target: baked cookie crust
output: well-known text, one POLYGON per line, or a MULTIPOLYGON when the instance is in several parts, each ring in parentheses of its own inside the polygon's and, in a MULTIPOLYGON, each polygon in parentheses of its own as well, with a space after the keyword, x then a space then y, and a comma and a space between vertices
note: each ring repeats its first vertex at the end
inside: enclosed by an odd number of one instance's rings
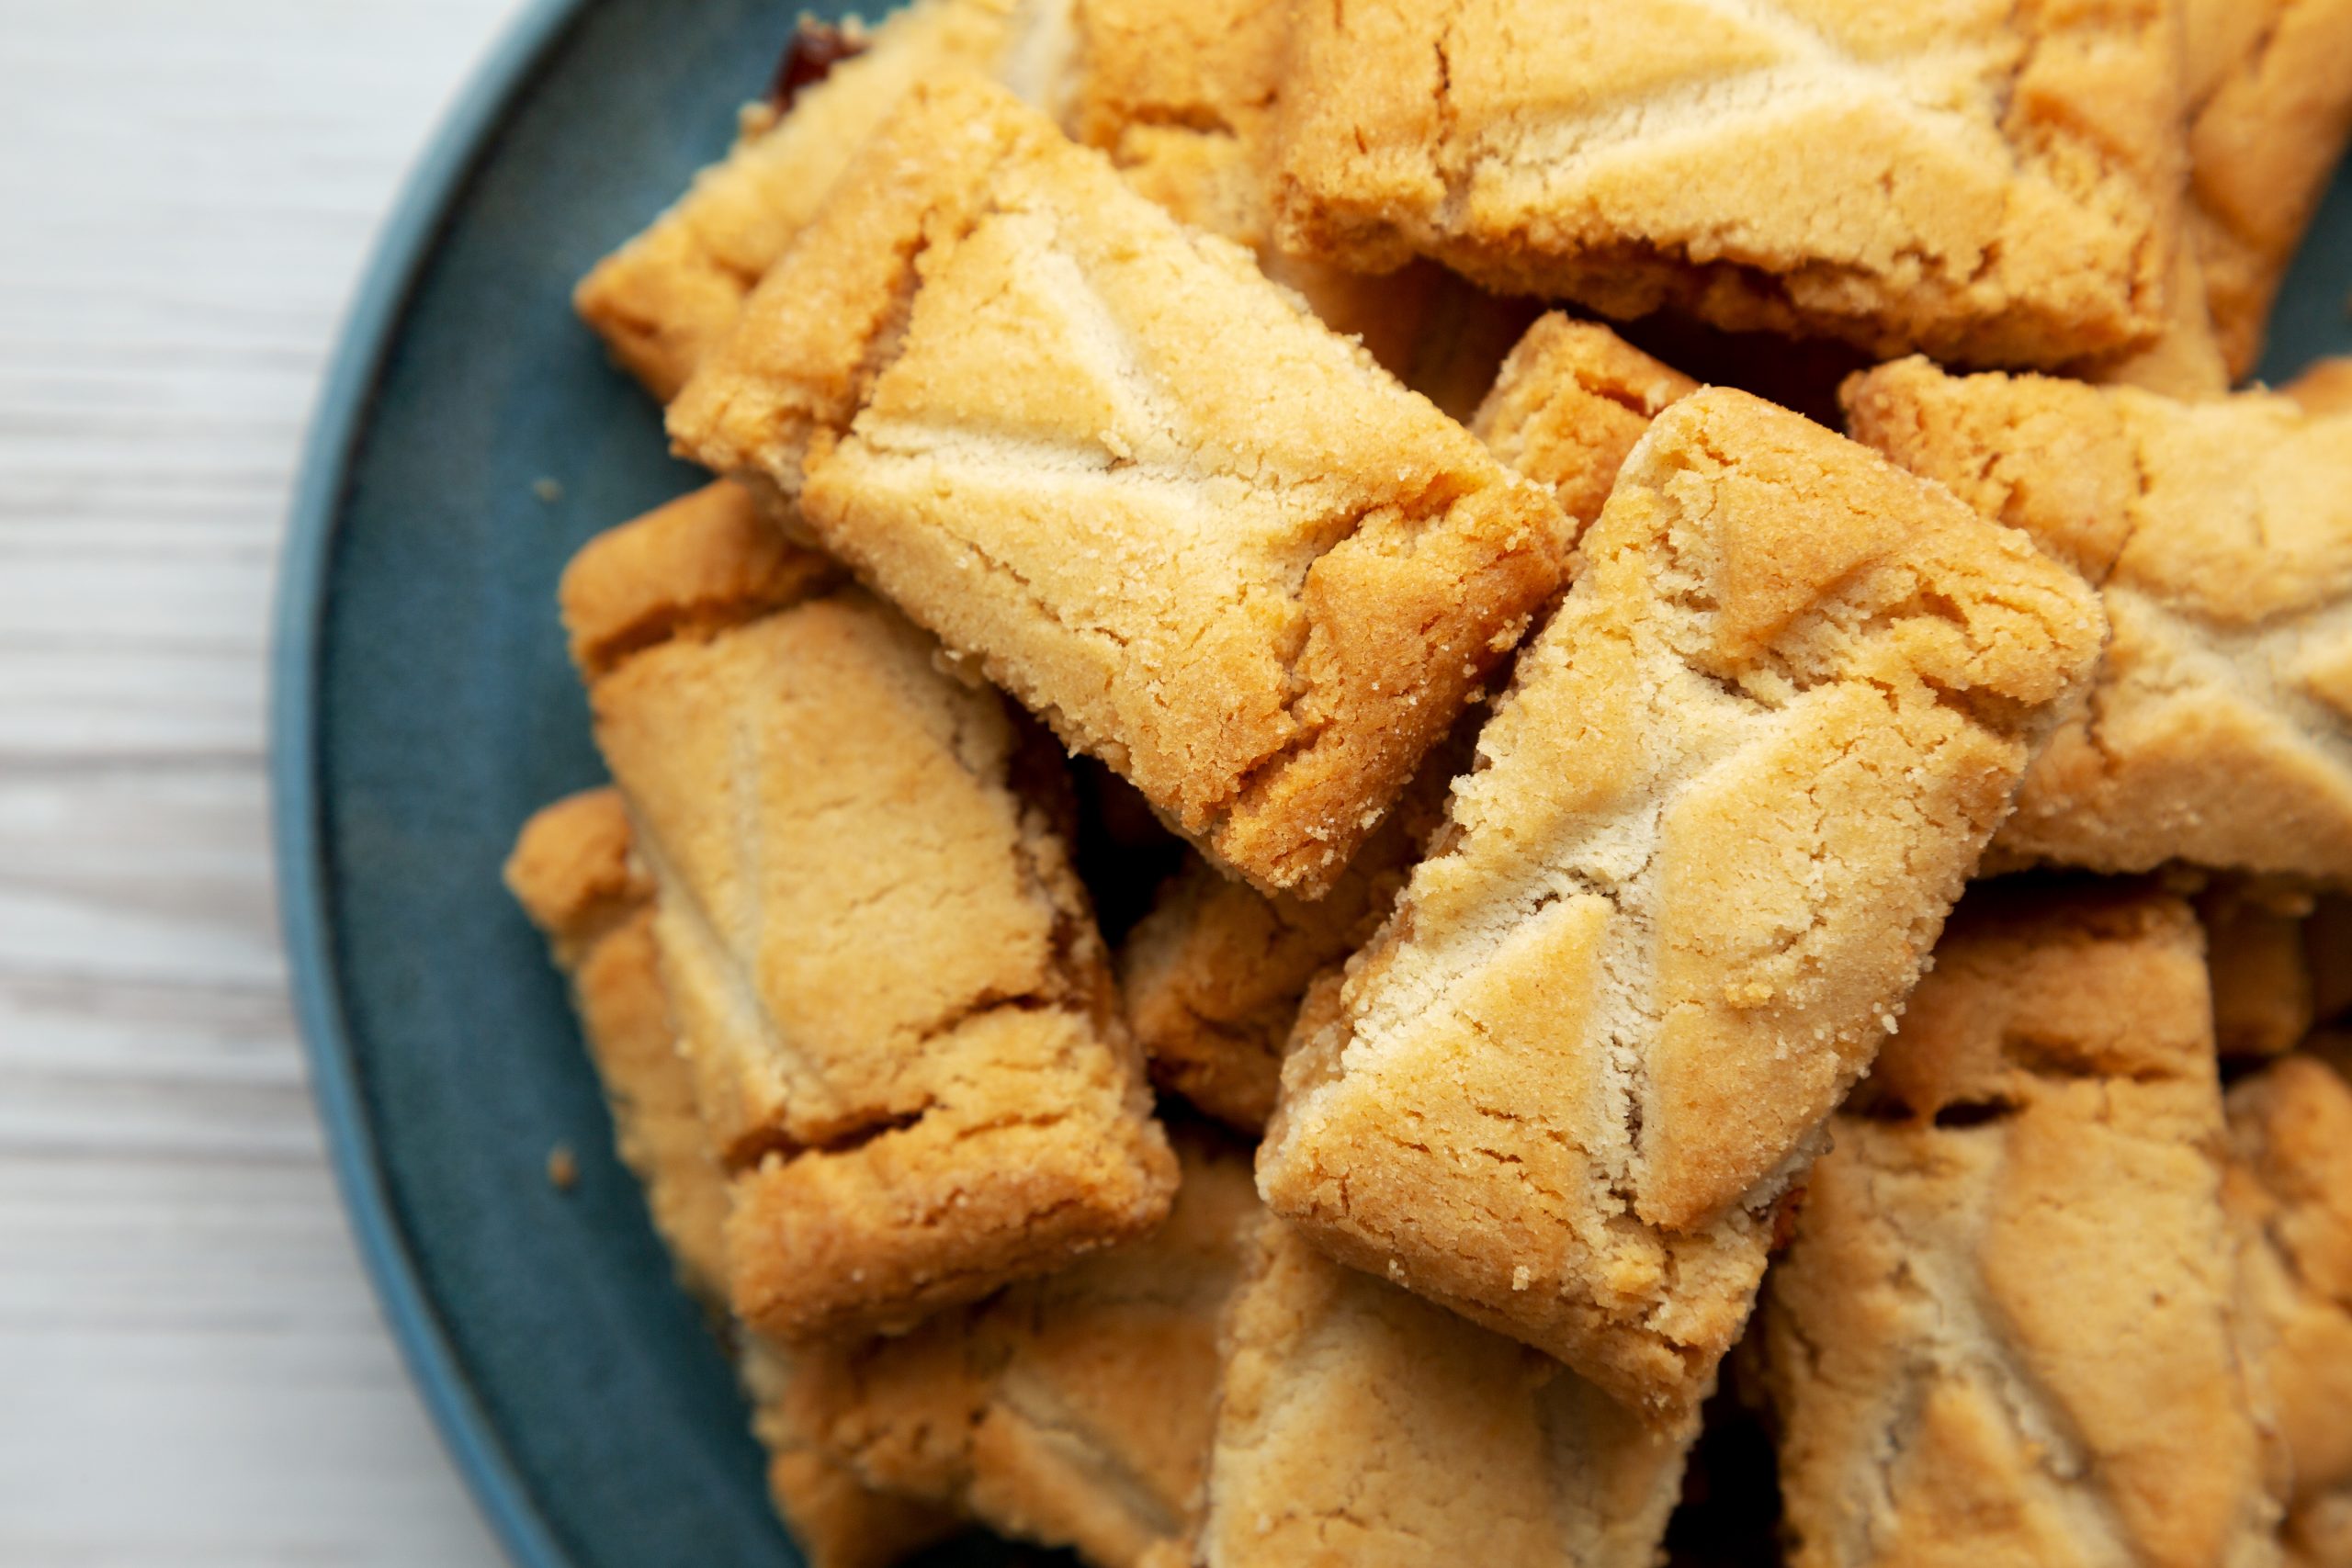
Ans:
POLYGON ((2316 1020, 2316 999, 2304 928, 2316 902, 2308 890, 2278 878, 2220 877, 2195 897, 2195 906, 2205 932, 2217 1047, 2223 1058, 2259 1058, 2279 1055, 2301 1042, 2316 1020))
POLYGON ((1283 241, 1291 250, 1374 271, 1429 254, 1498 291, 1575 299, 1621 319, 1672 306, 1726 328, 1838 335, 1882 355, 1917 348, 1961 363, 2051 366, 2135 348, 2161 332, 2181 178, 2178 14, 2166 0, 2079 6, 2052 3, 1891 6, 1849 0, 1737 5, 1686 0, 1632 6, 1598 0, 1547 6, 1537 28, 1508 0, 1351 0, 1344 6, 1296 5, 1280 126, 1283 241))
POLYGON ((2055 708, 2096 662, 2102 627, 2092 594, 2024 539, 1809 422, 1739 392, 1710 388, 1666 408, 1634 448, 1581 549, 1586 566, 1558 615, 1521 656, 1513 684, 1479 739, 1481 767, 1454 784, 1448 823, 1381 936, 1351 965, 1340 1018, 1295 1051, 1259 1166, 1263 1194, 1327 1250, 1552 1352, 1625 1401, 1678 1412, 1700 1397, 1744 1320, 1763 1266, 1770 1205, 1817 1146, 1819 1125, 1877 1050, 2055 708))
POLYGON ((2128 887, 1975 892, 1954 918, 1896 1036, 1837 1124, 1835 1149, 1814 1167, 1791 1247, 1772 1272, 1762 1314, 1767 1385, 1780 1426, 1781 1474, 1792 1567, 2127 1562, 2179 1567, 2277 1562, 2277 1464, 2220 1196, 2221 1108, 2197 924, 2181 900, 2128 887))
POLYGON ((918 88, 669 412, 681 451, 794 502, 809 535, 1082 750, 1112 764, 1195 844, 1263 889, 1315 895, 1328 887, 1561 579, 1564 528, 1556 505, 1262 278, 1238 248, 1183 228, 1002 90, 970 76, 918 88))
MULTIPOLYGON (((706 1126, 733 1186, 727 1240, 733 1310, 756 1331, 789 1339, 899 1325, 1148 1229, 1164 1216, 1176 1176, 1132 1046, 1117 1019, 1104 952, 1066 851, 1054 792, 1067 784, 1050 748, 1027 744, 995 694, 942 674, 933 641, 858 589, 842 587, 725 626, 680 615, 667 639, 639 648, 590 679, 595 728, 658 888, 654 925, 665 984, 706 1126)), ((723 492, 656 512, 591 544, 566 572, 562 595, 576 645, 603 648, 593 610, 627 598, 598 586, 608 574, 700 585, 759 574, 714 569, 709 558, 758 534, 748 496, 723 492)))
POLYGON ((1998 865, 2045 863, 2110 872, 2143 872, 2169 860, 2342 882, 2352 878, 2352 415, 2313 413, 2289 397, 2256 391, 2197 404, 2038 376, 1951 376, 1915 358, 1882 367, 1851 379, 1843 394, 1853 434, 1917 474, 1939 481, 1987 517, 2019 527, 2098 587, 2113 632, 2096 682, 2030 773, 1993 852, 1998 865))
POLYGON ((2259 360, 2277 289, 2352 132, 2352 2, 2336 0, 2183 0, 2188 68, 2189 180, 2185 229, 2204 276, 2208 308, 2233 378, 2248 376, 2259 360))
MULTIPOLYGON (((723 1313, 726 1271, 722 1236, 729 1193, 695 1106, 693 1078, 679 1051, 655 955, 652 883, 631 856, 629 823, 618 792, 607 786, 582 792, 542 808, 527 821, 507 863, 505 880, 570 980, 586 1046, 614 1121, 617 1153, 643 1186, 650 1213, 685 1288, 707 1306, 723 1313)), ((752 1428, 769 1454, 769 1485, 776 1506, 814 1568, 882 1568, 955 1532, 958 1518, 934 1503, 874 1488, 820 1445, 822 1416, 810 1404, 830 1380, 806 1374, 827 1352, 796 1353, 751 1336, 738 1346, 740 1374, 753 1405, 752 1428)))
POLYGON ((1196 1560, 1211 1568, 1441 1568, 1474 1552, 1482 1568, 1651 1568, 1676 1497, 1695 1420, 1668 1430, 1651 1427, 1557 1362, 1385 1282, 1331 1262, 1282 1222, 1266 1216, 1257 1226, 1248 1269, 1228 1319, 1219 1417, 1196 1560))
MULTIPOLYGON (((1385 919, 1407 874, 1442 819, 1451 779, 1470 768, 1483 712, 1474 707, 1430 756, 1395 809, 1321 899, 1264 896, 1196 859, 1169 883, 1121 951, 1121 983, 1131 1025, 1151 1062, 1155 1081, 1238 1128, 1261 1130, 1276 1101, 1281 1055, 1309 980, 1363 945, 1385 919)), ((1468 426, 1509 467, 1551 490, 1577 536, 1598 515, 1626 455, 1659 410, 1696 389, 1696 383, 1626 344, 1607 328, 1555 313, 1535 321, 1509 354, 1468 426)))
POLYGON ((1075 1550, 1100 1568, 1130 1568, 1163 1556, 1181 1562, 1193 1527, 1211 1441, 1218 1367, 1217 1327, 1241 1269, 1248 1224, 1260 1213, 1245 1152, 1204 1126, 1178 1124, 1170 1134, 1184 1172, 1173 1210, 1158 1231, 924 1325, 909 1337, 876 1340, 825 1361, 810 1396, 833 1413, 821 1430, 827 1449, 870 1483, 954 1507, 1015 1539, 1075 1550))
POLYGON ((2296 1054, 2234 1085, 2226 1099, 2229 1152, 2223 1189, 2225 1208, 2245 1247, 2244 1280, 2294 1483, 2287 1538, 2311 1537, 2314 1543, 2335 1531, 2330 1521, 2352 1497, 2352 1433, 2344 1417, 2352 1405, 2352 1086, 2316 1058, 2296 1054))
POLYGON ((627 811, 617 792, 607 786, 582 792, 542 808, 526 822, 504 867, 505 886, 548 942, 554 961, 569 980, 583 1038, 613 1116, 617 1154, 643 1188, 650 1217, 676 1266, 682 1286, 708 1308, 725 1306, 727 1187, 695 1105, 692 1077, 680 1055, 658 969, 651 880, 632 859, 627 811))
POLYGON ((918 0, 869 31, 849 24, 859 51, 833 65, 825 78, 797 92, 786 110, 758 103, 744 109, 739 141, 725 158, 700 172, 676 203, 590 271, 574 291, 574 308, 619 363, 663 403, 675 396, 704 355, 727 336, 752 288, 810 220, 856 152, 914 84, 946 69, 1014 72, 1039 45, 1041 6, 1014 0, 918 0))

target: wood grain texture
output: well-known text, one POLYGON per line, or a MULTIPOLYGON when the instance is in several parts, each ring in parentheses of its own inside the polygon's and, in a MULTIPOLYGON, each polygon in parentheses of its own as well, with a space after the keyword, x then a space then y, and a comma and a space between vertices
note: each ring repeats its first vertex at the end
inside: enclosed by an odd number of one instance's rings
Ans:
POLYGON ((326 1169, 287 1003, 269 883, 263 712, 269 590, 297 450, 333 333, 375 228, 437 114, 517 0, 0 0, 0 1565, 433 1564, 476 1568, 500 1561, 410 1391, 358 1268, 326 1169))

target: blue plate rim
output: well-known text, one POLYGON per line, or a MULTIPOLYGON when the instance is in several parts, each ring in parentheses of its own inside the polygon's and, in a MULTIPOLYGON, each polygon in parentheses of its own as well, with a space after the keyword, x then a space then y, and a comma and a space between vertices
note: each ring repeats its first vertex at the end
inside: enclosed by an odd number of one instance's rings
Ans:
POLYGON ((304 443, 278 559, 267 708, 269 785, 281 937, 288 954, 289 988, 336 1184, 375 1294, 409 1371, 458 1472, 508 1556, 524 1568, 574 1568, 489 1416, 424 1287, 410 1240, 401 1225, 365 1107, 334 953, 321 809, 318 708, 327 575, 354 457, 365 434, 392 341, 419 279, 495 132, 592 0, 530 0, 468 78, 403 184, 345 314, 304 443))

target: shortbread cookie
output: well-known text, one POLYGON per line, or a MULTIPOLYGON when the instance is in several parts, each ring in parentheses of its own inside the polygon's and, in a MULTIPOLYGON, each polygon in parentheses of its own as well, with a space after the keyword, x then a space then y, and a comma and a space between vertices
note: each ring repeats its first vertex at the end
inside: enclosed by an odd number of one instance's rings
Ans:
POLYGON ((1287 7, 1254 0, 1071 0, 1069 71, 1062 99, 1048 107, 1074 140, 1104 152, 1131 186, 1184 222, 1251 249, 1267 276, 1300 292, 1318 318, 1339 333, 1359 336, 1376 360, 1402 374, 1414 356, 1424 315, 1438 291, 1451 288, 1442 270, 1428 265, 1378 278, 1283 254, 1273 243, 1271 128, 1289 28, 1287 7))
POLYGON ((2291 1049, 2310 1032, 2315 1014, 2312 981, 2302 929, 2315 904, 2311 893, 2277 878, 2219 878, 2197 897, 2196 908, 2205 931, 2217 1046, 2223 1058, 2272 1057, 2291 1049))
POLYGON ((1536 321, 1512 349, 1469 427, 1504 464, 1549 489, 1567 517, 1572 535, 1579 536, 1600 514, 1628 454, 1664 408, 1696 390, 1698 383, 1627 344, 1606 326, 1574 320, 1555 311, 1536 321))
MULTIPOLYGON (((655 957, 652 884, 631 862, 629 826, 618 793, 607 787, 582 792, 542 809, 527 822, 506 865, 506 884, 548 939, 556 961, 570 977, 586 1045, 611 1110, 619 1156, 642 1184, 655 1225, 688 1290, 710 1306, 723 1301, 725 1275, 722 1236, 729 1187, 695 1111, 692 1077, 678 1050, 655 957)), ((872 1488, 818 1442, 825 1419, 810 1404, 833 1380, 802 1375, 829 1352, 798 1356, 752 1337, 741 1345, 740 1371, 754 1406, 753 1429, 769 1453, 769 1479, 775 1504, 813 1568, 882 1568, 953 1532, 956 1516, 935 1503, 872 1488)))
POLYGON ((2070 1563, 2222 1568, 2277 1562, 2277 1475, 2220 1194, 2221 1109, 2197 925, 2182 901, 2128 887, 2064 891, 2030 886, 1975 892, 1954 917, 1894 1038, 1835 1126, 1835 1148, 1813 1168, 1789 1252, 1774 1265, 1761 1316, 1766 1383, 1777 1417, 1791 1568, 2070 1563))
POLYGON ((2245 1246, 2245 1280, 2294 1484, 2290 1540, 2299 1533, 2295 1524, 2317 1524, 2352 1487, 2352 1086, 2318 1060, 2293 1055, 2233 1087, 2227 1099, 2230 1158, 2224 1179, 2225 1205, 2245 1246))
POLYGON ((1289 32, 1288 7, 1258 0, 1073 0, 1067 83, 1047 106, 1073 139, 1104 151, 1130 185, 1186 223, 1249 247, 1267 277, 1298 292, 1319 321, 1343 335, 1356 335, 1375 359, 1457 420, 1467 420, 1508 347, 1534 312, 1521 302, 1496 299, 1433 263, 1422 261, 1375 276, 1286 253, 1276 243, 1272 188, 1273 130, 1289 32))
POLYGON ((1495 290, 1574 299, 1617 318, 1673 306, 1725 327, 1838 335, 1883 355, 1916 348, 1969 363, 2056 365, 2141 346, 2162 330, 2181 174, 2177 17, 2166 0, 1918 7, 1576 0, 1545 7, 1537 28, 1504 0, 1365 0, 1296 6, 1279 126, 1284 243, 1367 271, 1430 254, 1495 290))
POLYGON ((2288 1568, 2352 1568, 2352 1490, 2345 1490, 2296 1507, 2281 1535, 2288 1568))
POLYGON ((526 825, 504 868, 506 886, 548 942, 554 960, 569 980, 582 1034, 612 1114, 617 1154, 643 1188, 651 1220, 675 1262, 682 1285, 707 1306, 722 1307, 725 1298, 724 1226, 728 1209, 726 1178, 714 1158, 695 1101, 692 1078, 680 1055, 658 972, 651 880, 631 861, 629 826, 618 792, 605 786, 576 794, 539 810, 526 825))
POLYGON ((753 299, 737 330, 670 410, 681 451, 793 500, 816 539, 1083 750, 1109 761, 1194 842, 1268 891, 1325 889, 1560 580, 1564 527, 1552 501, 1263 280, 1238 248, 1182 228, 1001 89, 968 76, 918 88, 753 299))
POLYGON ((2315 361, 2293 380, 2278 389, 2312 413, 2324 414, 2352 413, 2352 357, 2337 357, 2315 361))
POLYGON ((1160 889, 1152 908, 1119 949, 1119 980, 1131 1030, 1147 1055, 1154 1083, 1238 1130, 1257 1133, 1274 1111, 1283 1051, 1309 982, 1368 941, 1386 918, 1419 848, 1401 808, 1370 839, 1328 893, 1318 900, 1263 894, 1193 855, 1160 889))
POLYGON ((1154 1083, 1237 1129, 1255 1134, 1272 1116, 1279 1088, 1281 1059, 1310 981, 1362 946, 1385 920, 1410 869, 1443 819, 1446 794, 1454 776, 1469 767, 1485 710, 1474 707, 1429 757, 1393 810, 1321 899, 1264 895, 1194 856, 1161 887, 1150 911, 1130 934, 1117 955, 1120 988, 1131 1030, 1148 1056, 1154 1083))
POLYGON ((2166 294, 2166 321, 2158 338, 2142 349, 2086 362, 2070 369, 2103 385, 2130 386, 2188 401, 2227 396, 2233 377, 2208 305, 2206 285, 2195 245, 2185 241, 2174 247, 2166 294))
POLYGON ((1221 1404, 1197 1560, 1210 1568, 1425 1568, 1475 1561, 1484 1568, 1651 1568, 1675 1498, 1696 1418, 1667 1430, 1653 1428, 1559 1363, 1382 1281, 1332 1262, 1271 1215, 1259 1224, 1250 1268, 1229 1319, 1221 1404))
POLYGON ((1184 1172, 1173 1211, 1159 1230, 1048 1277, 1014 1285, 981 1305, 829 1361, 815 1396, 835 1412, 824 1434, 829 1448, 870 1482, 957 1507, 1007 1536, 1075 1550, 1101 1568, 1126 1568, 1189 1538, 1209 1450, 1217 1375, 1216 1328, 1241 1267, 1245 1226, 1259 1212, 1245 1152, 1204 1128, 1178 1127, 1174 1138, 1184 1172))
MULTIPOLYGON (((705 1122, 733 1184, 728 1246, 733 1309, 755 1330, 789 1338, 898 1325, 1148 1229, 1164 1214, 1176 1175, 1114 1001, 1104 954, 1056 821, 1060 761, 1023 735, 994 694, 941 673, 935 643, 859 590, 842 588, 780 607, 751 594, 742 622, 676 616, 667 637, 605 664, 585 658, 598 740, 633 816, 638 853, 655 874, 662 968, 705 1122)), ((685 583, 681 603, 707 605, 708 583, 758 579, 711 562, 751 535, 747 500, 728 509, 708 496, 659 511, 591 544, 566 572, 562 595, 575 647, 611 648, 601 609, 632 601, 606 580, 685 583)))
POLYGON ((1624 1399, 1680 1410, 1699 1396, 1744 1321, 1763 1262, 1770 1205, 1819 1143, 1817 1127, 1883 1040, 2052 710, 2095 663, 2102 630, 2093 595, 2017 533, 1982 523, 1945 494, 1798 416, 1727 389, 1707 389, 1665 409, 1626 461, 1606 509, 1582 539, 1583 571, 1478 740, 1482 768, 1456 782, 1440 850, 1416 868, 1395 919, 1351 968, 1339 1025, 1295 1048, 1260 1164, 1261 1190, 1327 1250, 1551 1351, 1624 1399))
POLYGON ((678 203, 592 270, 576 289, 574 306, 618 361, 665 403, 683 386, 701 356, 727 335, 752 288, 809 221, 845 165, 912 85, 947 69, 970 68, 1020 77, 1058 73, 1046 6, 1017 0, 917 0, 867 33, 851 24, 854 51, 783 107, 763 103, 744 110, 741 139, 726 158, 704 170, 678 203))
POLYGON ((2259 359, 2273 298, 2352 131, 2352 0, 2185 0, 2190 170, 2186 229, 2204 272, 2209 307, 2233 377, 2247 376, 2259 359))
POLYGON ((967 1520, 937 1503, 871 1488, 849 1467, 817 1443, 814 1433, 821 1429, 806 1405, 807 1369, 829 1362, 831 1351, 796 1352, 752 1335, 740 1349, 738 1371, 752 1406, 752 1431, 767 1453, 767 1483, 773 1501, 810 1568, 887 1568, 964 1529, 967 1520))
POLYGON ((2096 686, 2033 769, 1995 849, 2000 864, 2041 862, 2133 873, 2176 859, 2214 867, 2352 880, 2352 415, 2312 415, 2290 399, 2259 391, 2198 404, 2030 375, 1952 377, 1917 358, 1880 367, 1850 381, 1845 395, 1853 434, 1919 475, 1941 481, 1984 515, 2019 527, 2099 587, 2113 633, 2096 686))
MULTIPOLYGON (((1170 883, 1121 952, 1121 981, 1130 1020, 1159 1085, 1236 1126, 1257 1131, 1272 1111, 1283 1049, 1308 981, 1360 947, 1385 918, 1404 878, 1443 816, 1445 787, 1470 764, 1482 712, 1474 708, 1428 760, 1393 813, 1320 900, 1266 897, 1196 861, 1170 883)), ((1607 328, 1553 313, 1535 322, 1510 353, 1469 427, 1510 467, 1552 490, 1576 535, 1597 517, 1624 458, 1657 411, 1695 389, 1695 383, 1626 344, 1607 328)))

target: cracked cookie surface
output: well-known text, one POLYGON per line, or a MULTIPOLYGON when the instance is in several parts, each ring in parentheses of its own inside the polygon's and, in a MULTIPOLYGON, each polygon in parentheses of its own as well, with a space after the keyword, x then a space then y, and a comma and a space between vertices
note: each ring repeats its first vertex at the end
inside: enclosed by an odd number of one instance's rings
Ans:
POLYGON ((2272 300, 2352 130, 2352 0, 2184 0, 2190 169, 2185 228, 2203 275, 2207 304, 2232 375, 2243 378, 2259 361, 2272 300))
MULTIPOLYGON (((1155 1081, 1238 1128, 1261 1129, 1276 1101, 1281 1057, 1307 985, 1320 971, 1343 960, 1376 931, 1441 820, 1451 779, 1467 770, 1484 710, 1473 708, 1429 757, 1392 813, 1322 898, 1269 897, 1195 858, 1161 890, 1151 912, 1122 946, 1121 986, 1131 1024, 1152 1063, 1155 1081)), ((1624 458, 1656 413, 1697 385, 1624 343, 1608 329, 1553 313, 1535 321, 1509 354, 1468 426, 1509 467, 1551 490, 1576 536, 1598 515, 1624 458)))
POLYGON ((2037 376, 1951 376, 1914 358, 1854 378, 1843 394, 1854 434, 1912 471, 1942 483, 1985 516, 2021 528, 2098 588, 2113 631, 2096 682, 2030 773, 1993 852, 1996 863, 2046 863, 2134 873, 2177 859, 2213 867, 2352 880, 2352 415, 2312 412, 2291 397, 2258 391, 2197 404, 2037 376))
MULTIPOLYGON (((597 671, 589 686, 598 741, 631 810, 637 852, 656 880, 654 938, 699 1107, 732 1187, 727 1241, 732 1307, 754 1329, 787 1338, 902 1324, 1148 1228, 1165 1213, 1175 1173, 1112 993, 1105 955, 1065 848, 1056 794, 1066 785, 1057 754, 1022 734, 996 694, 942 674, 932 640, 859 589, 841 587, 784 605, 752 593, 739 622, 713 614, 660 621, 672 634, 597 671)), ((610 575, 694 585, 761 580, 711 561, 769 536, 742 492, 722 488, 672 505, 592 542, 566 572, 563 596, 576 647, 603 648, 596 612, 637 600, 600 586, 610 575)))
POLYGON ((1552 1351, 1625 1400, 1675 1410, 1698 1398, 1745 1319, 1763 1263, 1770 1203, 1817 1143, 1819 1124, 1878 1047, 2057 704, 2092 668, 2102 627, 2093 596, 2065 570, 1862 448, 1744 393, 1711 388, 1666 408, 1634 450, 1582 547, 1584 571, 1549 627, 1525 649, 1438 839, 1383 933, 1351 965, 1340 1018, 1302 1039, 1284 1068, 1284 1100, 1260 1156, 1261 1190, 1326 1249, 1552 1351))
MULTIPOLYGON (((653 1223, 686 1289, 706 1306, 724 1311, 723 1227, 729 1202, 728 1179, 714 1156, 695 1104, 693 1078, 677 1046, 652 935, 654 887, 631 855, 629 823, 618 792, 608 786, 579 793, 541 809, 525 825, 505 869, 508 887, 550 943, 552 956, 570 980, 582 1035, 614 1122, 617 1153, 641 1184, 653 1223)), ((882 1568, 955 1531, 957 1519, 934 1503, 872 1487, 821 1445, 821 1424, 802 1375, 828 1351, 797 1353, 753 1337, 740 1347, 739 1372, 753 1405, 752 1428, 768 1453, 768 1481, 775 1503, 813 1568, 882 1568)))
POLYGON ((754 285, 804 229, 858 149, 915 83, 943 70, 959 67, 1019 75, 1044 28, 1038 14, 1047 7, 1014 0, 919 0, 868 31, 852 28, 859 51, 835 62, 822 79, 797 91, 784 113, 765 104, 746 109, 740 141, 725 158, 700 172, 675 204, 591 270, 575 290, 574 308, 619 363, 665 403, 682 388, 703 355, 727 336, 754 285))
POLYGON ((1781 1470, 1792 1568, 1888 1564, 2147 1564, 2151 1568, 2233 1568, 2277 1562, 2278 1472, 2264 1436, 2269 1418, 2222 1213, 2220 1098, 2198 929, 2182 901, 2125 886, 2057 890, 2031 884, 1978 888, 1956 913, 1895 1038, 1836 1123, 1836 1148, 1814 1167, 1788 1254, 1774 1266, 1762 1311, 1766 1382, 1781 1427, 1781 1470))
POLYGON ((1220 1407, 1197 1557, 1208 1568, 1441 1568, 1474 1552, 1482 1568, 1651 1568, 1676 1495, 1696 1419, 1672 1428, 1652 1427, 1550 1358, 1388 1284, 1329 1260, 1282 1222, 1266 1215, 1257 1224, 1247 1271, 1228 1317, 1220 1407))
POLYGON ((1524 13, 1507 0, 1351 0, 1297 6, 1280 126, 1285 245, 1373 270, 1427 253, 1498 290, 1577 299, 1614 317, 1637 317, 1669 304, 1725 327, 1840 335, 1881 354, 1917 348, 1965 363, 2051 365, 2139 346, 2162 330, 2180 177, 2177 16, 2166 0, 1891 6, 1857 0, 1673 0, 1636 6, 1589 0, 1524 13))
POLYGON ((817 540, 1056 728, 1133 782, 1173 827, 1261 888, 1315 894, 1329 885, 1560 580, 1564 527, 1547 494, 1498 466, 1473 438, 1264 281, 1244 252, 1181 226, 1004 92, 967 76, 916 92, 670 412, 680 449, 787 498, 817 540))
POLYGON ((2323 1561, 2342 1561, 2324 1550, 2332 1536, 2343 1551, 2343 1514, 2352 1504, 2352 1430, 2344 1418, 2352 1403, 2352 1087, 2326 1063, 2294 1054, 2232 1087, 2225 1103, 2230 1144, 2223 1189, 2225 1210, 2245 1246, 2245 1287, 2294 1484, 2286 1540, 2323 1561))
POLYGON ((1012 1538, 1075 1550, 1097 1568, 1125 1568, 1174 1553, 1191 1535, 1210 1444, 1216 1386, 1218 1324, 1241 1268, 1247 1224, 1259 1212, 1245 1151, 1201 1123, 1171 1127, 1183 1177, 1169 1219, 1150 1235, 1109 1249, 1049 1276, 1015 1284, 982 1303, 933 1320, 903 1337, 879 1339, 827 1359, 808 1384, 809 1404, 828 1413, 819 1429, 826 1450, 871 1484, 953 1506, 1012 1538))

